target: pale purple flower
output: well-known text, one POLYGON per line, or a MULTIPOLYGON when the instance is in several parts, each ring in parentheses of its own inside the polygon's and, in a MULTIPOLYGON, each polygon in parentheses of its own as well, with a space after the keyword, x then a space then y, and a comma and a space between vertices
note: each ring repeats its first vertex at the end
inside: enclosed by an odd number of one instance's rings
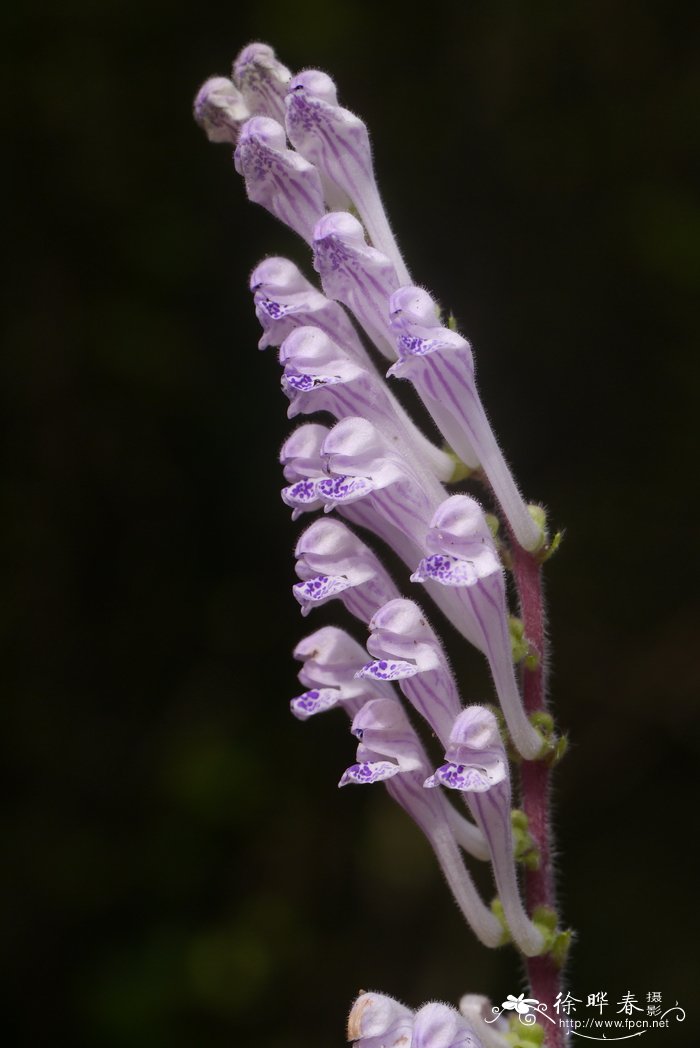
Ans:
POLYGON ((360 680, 355 676, 364 659, 364 652, 361 646, 343 630, 327 625, 302 640, 294 650, 294 656, 304 663, 298 675, 301 682, 308 690, 291 701, 291 711, 299 720, 305 720, 314 715, 339 705, 352 717, 371 699, 384 697, 393 699, 392 685, 360 680))
POLYGON ((235 61, 233 68, 233 78, 240 89, 252 114, 258 114, 271 117, 284 124, 285 114, 284 100, 292 74, 276 57, 274 50, 267 44, 255 42, 242 49, 235 61))
POLYGON ((331 209, 348 210, 342 199, 351 201, 361 218, 372 244, 392 260, 402 283, 408 283, 409 277, 384 210, 375 179, 369 137, 365 123, 357 116, 338 105, 335 85, 328 75, 313 69, 296 75, 291 82, 286 100, 287 111, 286 124, 290 141, 303 156, 317 167, 326 181, 326 196, 331 209))
POLYGON ((367 244, 361 223, 352 215, 346 212, 332 212, 320 220, 313 233, 314 267, 320 276, 323 288, 327 295, 347 306, 379 350, 391 361, 396 358, 393 332, 390 325, 389 300, 392 293, 399 288, 399 280, 394 265, 383 253, 367 244))
POLYGON ((324 507, 324 501, 317 491, 318 481, 327 477, 321 453, 321 449, 329 431, 328 427, 313 423, 306 423, 294 431, 281 447, 280 456, 285 478, 289 483, 282 491, 282 500, 293 509, 292 519, 296 519, 303 513, 324 507))
POLYGON ((355 1000, 349 1015, 347 1029, 347 1039, 353 1042, 355 1048, 410 1048, 413 1024, 413 1012, 408 1008, 389 996, 365 991, 355 1000))
POLYGON ((442 646, 420 608, 412 601, 400 598, 390 601, 376 611, 370 623, 371 634, 366 647, 376 660, 362 667, 362 675, 371 679, 397 681, 403 693, 411 704, 424 718, 446 747, 452 726, 461 709, 459 695, 442 646))
POLYGON ((435 513, 425 540, 429 555, 421 560, 411 579, 418 582, 431 581, 449 589, 460 596, 463 608, 462 623, 469 623, 469 632, 463 631, 486 655, 504 716, 515 745, 526 759, 536 758, 542 749, 543 739, 526 716, 515 675, 504 576, 483 511, 476 501, 464 495, 454 495, 447 499, 435 513))
POLYGON ((350 784, 369 784, 391 778, 395 775, 422 771, 426 766, 422 747, 398 700, 394 698, 382 698, 367 702, 355 716, 352 726, 352 733, 360 740, 357 750, 357 762, 346 769, 339 782, 340 787, 350 784))
POLYGON ((394 584, 374 552, 340 521, 326 517, 314 522, 299 538, 295 552, 297 558, 296 571, 302 581, 293 586, 293 592, 305 615, 314 607, 339 596, 351 614, 367 625, 374 612, 383 604, 398 595, 394 584))
POLYGON ((482 1048, 482 1044, 469 1021, 454 1008, 439 1002, 433 1002, 425 1005, 415 1013, 411 1048, 482 1048))
POLYGON ((510 1031, 508 1020, 502 1015, 495 1017, 491 1001, 483 995, 471 994, 465 994, 459 1000, 459 1011, 470 1023, 485 1048, 512 1048, 512 1042, 508 1035, 510 1031))
POLYGON ((236 145, 242 125, 250 118, 251 113, 241 93, 230 79, 222 77, 212 77, 203 84, 195 98, 193 110, 195 120, 205 132, 210 142, 236 145))
POLYGON ((514 859, 511 820, 511 787, 507 758, 494 715, 484 707, 472 706, 464 710, 455 722, 445 755, 448 763, 439 768, 424 783, 429 788, 441 785, 464 793, 470 811, 488 843, 494 877, 507 924, 512 937, 526 956, 538 955, 544 947, 543 937, 526 913, 520 896, 514 859))
MULTIPOLYGON (((502 940, 502 929, 497 919, 481 899, 464 864, 455 832, 455 819, 451 805, 442 791, 430 791, 423 788, 428 762, 426 754, 399 701, 395 698, 382 698, 367 702, 354 718, 352 731, 359 739, 356 762, 345 771, 338 785, 359 785, 382 781, 393 798, 419 826, 430 843, 442 872, 463 915, 477 936, 486 946, 497 946, 502 940)), ((466 838, 468 851, 482 852, 484 842, 473 826, 464 820, 459 844, 466 838)))
POLYGON ((263 334, 259 342, 260 350, 270 346, 280 346, 291 331, 300 326, 313 325, 342 347, 361 364, 369 366, 370 360, 346 312, 340 304, 327 298, 306 279, 294 263, 285 258, 273 257, 264 260, 253 271, 250 278, 250 288, 254 295, 256 315, 263 329, 263 334))
POLYGON ((282 387, 290 400, 288 417, 320 411, 327 411, 338 419, 357 415, 369 421, 382 433, 388 444, 402 449, 402 453, 421 476, 425 472, 438 475, 445 479, 452 473, 453 465, 449 456, 432 445, 417 428, 405 411, 390 393, 385 383, 369 359, 363 361, 316 326, 294 327, 281 345, 279 359, 284 368, 282 387))
POLYGON ((532 517, 515 483, 488 421, 475 384, 473 359, 470 344, 458 334, 441 325, 436 305, 426 291, 417 287, 402 287, 391 296, 390 309, 399 358, 388 373, 410 379, 453 450, 470 466, 481 465, 518 542, 526 549, 534 550, 542 544, 542 530, 532 517))
POLYGON ((244 179, 248 198, 264 207, 308 242, 312 241, 314 228, 325 211, 322 187, 319 175, 315 168, 294 151, 287 148, 284 129, 276 120, 264 116, 254 116, 241 128, 234 158, 236 170, 244 179))

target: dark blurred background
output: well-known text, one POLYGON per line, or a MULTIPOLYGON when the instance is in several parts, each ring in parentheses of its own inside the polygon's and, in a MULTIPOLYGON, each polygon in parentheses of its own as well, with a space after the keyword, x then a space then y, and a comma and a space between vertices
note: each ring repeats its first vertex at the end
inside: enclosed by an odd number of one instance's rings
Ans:
MULTIPOLYGON (((191 118, 191 99, 204 77, 228 72, 233 56, 250 39, 268 39, 291 69, 317 65, 336 76, 342 101, 369 121, 383 193, 413 272, 455 315, 476 349, 482 394, 525 493, 546 503, 567 538, 548 570, 555 707, 573 745, 556 778, 563 916, 578 932, 569 977, 573 995, 659 992, 689 1009, 685 1026, 649 1036, 670 1048, 697 1031, 697 725, 699 613, 695 578, 700 207, 693 175, 700 90, 697 5, 638 2, 525 4, 499 0, 409 8, 333 0, 251 6, 67 0, 62 6, 17 5, 5 14, 7 144, 4 237, 11 243, 2 385, 6 459, 2 483, 5 794, 3 923, 6 1044, 118 1048, 245 1045, 316 1048, 344 1043, 344 1013, 360 987, 379 988, 415 1004, 471 991, 500 996, 526 988, 510 951, 486 952, 463 927, 421 837, 380 790, 335 790, 355 750, 341 714, 300 726, 288 713, 287 700, 298 691, 290 648, 310 628, 347 619, 333 606, 302 624, 292 595, 294 527, 279 500, 278 447, 289 430, 273 352, 260 356, 246 275, 266 253, 289 254, 309 269, 303 246, 246 198, 225 147, 210 146, 191 118)), ((451 647, 467 701, 490 697, 482 664, 451 647)))

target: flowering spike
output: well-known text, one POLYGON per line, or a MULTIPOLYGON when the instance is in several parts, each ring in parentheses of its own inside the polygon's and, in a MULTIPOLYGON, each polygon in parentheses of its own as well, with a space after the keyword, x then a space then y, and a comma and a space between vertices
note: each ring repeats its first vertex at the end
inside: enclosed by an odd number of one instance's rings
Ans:
POLYGON ((542 530, 533 519, 516 485, 488 421, 475 384, 473 359, 470 344, 457 333, 441 326, 435 304, 426 291, 416 287, 402 287, 393 294, 390 301, 391 322, 395 333, 399 359, 388 373, 410 379, 451 447, 468 466, 472 467, 479 463, 484 471, 519 544, 531 551, 537 549, 543 542, 542 530))
POLYGON ((278 122, 268 117, 254 116, 241 129, 234 157, 236 170, 244 178, 249 199, 261 205, 311 244, 315 226, 324 212, 323 191, 318 173, 314 167, 292 150, 287 149, 284 130, 278 122))
POLYGON ((439 1002, 430 1002, 417 1011, 414 1017, 413 1034, 410 1048, 483 1048, 471 1024, 454 1008, 439 1002))
POLYGON ((229 79, 222 77, 212 77, 203 84, 195 98, 193 109, 195 121, 205 132, 210 142, 236 145, 241 127, 250 118, 251 113, 240 92, 229 79))
POLYGON ((379 1048, 380 1044, 388 1048, 409 1048, 413 1023, 413 1012, 408 1008, 389 996, 375 993, 362 993, 354 1003, 349 1015, 347 1027, 347 1040, 354 1042, 354 1048, 379 1048))
POLYGON ((367 245, 361 223, 347 212, 332 212, 320 220, 313 233, 314 267, 320 275, 325 294, 347 306, 383 355, 393 361, 396 356, 393 333, 389 321, 389 299, 400 283, 393 264, 383 253, 367 245))
POLYGON ((315 521, 301 536, 296 547, 297 573, 303 581, 293 587, 294 594, 301 605, 303 613, 339 595, 349 611, 367 625, 378 607, 397 596, 396 588, 375 554, 342 522, 325 518, 315 521))
POLYGON ((239 54, 234 63, 233 70, 233 78, 241 90, 251 113, 272 117, 280 123, 284 123, 285 115, 284 99, 292 74, 276 57, 274 50, 267 44, 255 42, 245 47, 239 54))
POLYGON ((511 790, 507 759, 494 714, 482 707, 473 706, 463 710, 455 722, 445 755, 448 762, 424 782, 426 787, 444 786, 464 792, 471 813, 487 839, 497 888, 511 935, 526 956, 538 955, 544 947, 543 937, 524 911, 518 887, 514 860, 511 818, 511 790))
POLYGON ((303 276, 295 264, 287 259, 274 257, 266 259, 255 268, 250 278, 250 288, 254 295, 255 310, 264 332, 258 346, 263 349, 271 345, 279 347, 291 331, 300 326, 313 325, 342 347, 355 359, 364 366, 370 366, 370 360, 345 310, 336 302, 325 297, 303 276))
POLYGON ((441 644, 418 606, 410 600, 396 599, 382 606, 375 614, 370 623, 371 634, 366 647, 378 660, 363 668, 362 673, 375 679, 392 679, 400 681, 401 690, 413 707, 424 717, 443 744, 447 745, 452 726, 461 709, 459 696, 441 644))
POLYGON ((432 581, 454 592, 462 601, 462 618, 458 625, 469 639, 477 635, 477 646, 487 655, 494 683, 509 730, 518 751, 527 759, 537 758, 542 748, 542 737, 526 717, 517 683, 513 663, 504 577, 483 512, 476 501, 464 495, 454 495, 443 502, 433 517, 425 542, 430 555, 421 560, 411 579, 418 582, 432 581))
MULTIPOLYGON (((375 180, 369 137, 365 123, 354 114, 338 105, 335 86, 328 74, 309 69, 292 78, 286 100, 287 111, 286 124, 290 141, 303 156, 317 167, 330 187, 337 187, 355 206, 373 244, 393 262, 401 283, 409 283, 409 276, 389 224, 375 180)), ((333 202, 341 198, 326 189, 327 200, 332 208, 343 206, 333 202)))

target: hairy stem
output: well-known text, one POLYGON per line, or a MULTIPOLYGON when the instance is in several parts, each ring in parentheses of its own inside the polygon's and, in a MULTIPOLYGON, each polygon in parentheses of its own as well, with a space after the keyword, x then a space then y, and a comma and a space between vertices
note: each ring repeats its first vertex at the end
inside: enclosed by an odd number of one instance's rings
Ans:
MULTIPOLYGON (((551 795, 551 764, 543 760, 525 761, 521 763, 521 803, 528 820, 528 829, 539 851, 540 861, 537 869, 524 869, 524 884, 526 907, 531 916, 537 907, 544 906, 556 911, 556 894, 553 864, 553 839, 550 813, 551 795)), ((547 710, 547 689, 548 659, 541 565, 537 558, 513 542, 511 550, 514 576, 525 635, 539 658, 535 669, 522 668, 524 710, 529 715, 547 710)), ((562 972, 550 955, 525 959, 531 995, 551 1007, 562 986, 562 972)), ((546 1048, 562 1048, 566 1043, 566 1032, 556 1024, 544 1023, 546 1048)))

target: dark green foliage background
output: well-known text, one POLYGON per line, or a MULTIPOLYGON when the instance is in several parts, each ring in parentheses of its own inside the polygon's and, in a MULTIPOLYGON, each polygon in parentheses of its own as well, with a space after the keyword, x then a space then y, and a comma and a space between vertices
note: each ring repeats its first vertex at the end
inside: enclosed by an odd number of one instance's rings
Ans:
MULTIPOLYGON (((265 253, 306 254, 267 214, 247 203, 225 148, 209 146, 189 115, 194 90, 251 39, 269 39, 290 67, 320 66, 336 76, 343 102, 365 116, 372 128, 381 186, 412 270, 456 316, 476 348, 481 388, 501 440, 529 497, 544 500, 567 540, 548 570, 555 707, 574 744, 559 774, 557 814, 564 915, 579 932, 569 977, 573 994, 659 991, 689 1009, 685 1027, 648 1036, 670 1048, 697 1029, 697 788, 698 608, 696 575, 699 206, 693 174, 699 101, 698 17, 680 4, 469 2, 409 8, 338 0, 250 5, 67 2, 58 6, 16 5, 5 16, 6 82, 5 239, 11 243, 2 378, 7 461, 2 482, 5 795, 3 925, 6 1044, 42 1046, 68 1038, 76 1048, 213 1048, 233 1044, 288 1048, 341 1045, 345 1010, 360 987, 381 988, 413 1003, 472 990, 499 996, 525 988, 514 958, 478 948, 460 922, 419 835, 378 791, 334 789, 354 749, 340 714, 301 727, 286 712, 297 683, 290 650, 305 628, 345 619, 333 608, 303 626, 289 592, 295 532, 278 497, 277 448, 288 431, 274 355, 259 355, 246 274, 265 253)), ((454 655, 466 701, 490 698, 484 668, 468 654, 454 655)))

